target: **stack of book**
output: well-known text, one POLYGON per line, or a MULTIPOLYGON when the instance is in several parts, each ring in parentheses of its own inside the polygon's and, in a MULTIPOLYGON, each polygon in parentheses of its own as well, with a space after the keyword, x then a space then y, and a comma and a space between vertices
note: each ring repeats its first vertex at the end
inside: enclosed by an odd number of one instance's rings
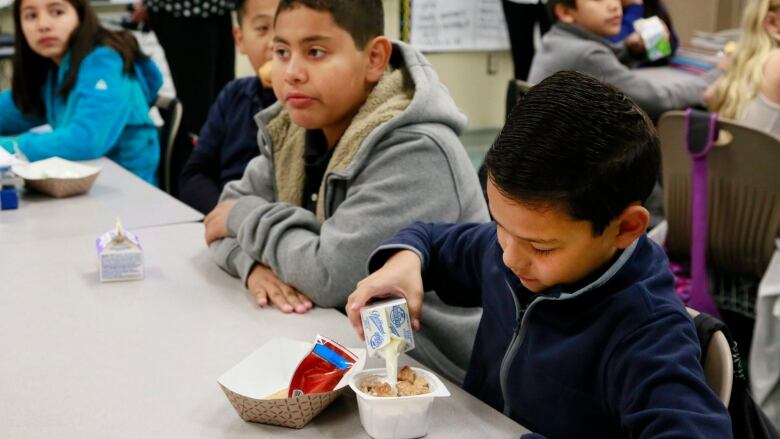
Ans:
POLYGON ((674 55, 670 59, 670 65, 677 68, 698 74, 702 74, 716 67, 725 47, 729 42, 736 41, 739 37, 739 30, 732 29, 713 33, 697 31, 688 45, 679 47, 674 55))

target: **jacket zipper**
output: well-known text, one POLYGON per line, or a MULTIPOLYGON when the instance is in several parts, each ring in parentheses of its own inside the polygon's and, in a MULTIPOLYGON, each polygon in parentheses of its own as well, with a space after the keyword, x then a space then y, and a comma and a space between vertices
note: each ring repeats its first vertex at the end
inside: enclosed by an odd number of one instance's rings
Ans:
POLYGON ((515 306, 518 325, 514 332, 513 336, 501 362, 500 371, 500 386, 504 404, 503 415, 510 417, 510 410, 508 388, 508 380, 509 368, 523 340, 525 333, 525 328, 524 324, 529 313, 536 303, 546 300, 555 300, 543 296, 531 301, 525 311, 521 310, 518 300, 513 289, 505 278, 505 282, 511 294, 515 306))
POLYGON ((504 400, 503 414, 510 417, 510 408, 508 394, 508 380, 509 368, 513 359, 514 359, 524 338, 526 330, 526 323, 528 316, 533 308, 539 303, 543 301, 553 300, 557 301, 566 300, 570 300, 604 284, 609 280, 624 266, 627 261, 633 254, 637 246, 638 238, 626 249, 607 271, 602 274, 598 279, 578 290, 565 296, 555 298, 546 296, 542 296, 532 299, 524 312, 521 312, 514 290, 505 278, 505 282, 510 292, 514 302, 516 310, 516 316, 519 322, 502 360, 500 368, 500 384, 502 396, 504 400))

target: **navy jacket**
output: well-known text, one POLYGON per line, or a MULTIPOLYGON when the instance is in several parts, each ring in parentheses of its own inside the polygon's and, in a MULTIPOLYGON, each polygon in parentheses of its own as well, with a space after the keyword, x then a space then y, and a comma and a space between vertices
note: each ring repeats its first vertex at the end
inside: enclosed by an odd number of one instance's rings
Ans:
POLYGON ((527 290, 503 263, 494 223, 449 225, 415 223, 379 247, 369 259, 369 270, 379 269, 390 255, 405 247, 421 256, 425 290, 434 290, 446 303, 484 308, 464 386, 466 390, 536 433, 552 438, 731 438, 730 414, 705 382, 700 360, 700 348, 693 323, 674 291, 673 280, 664 251, 643 236, 619 255, 609 268, 576 285, 558 286, 536 295, 527 290))
POLYGON ((207 120, 200 132, 197 143, 180 176, 180 197, 183 201, 206 214, 215 207, 223 187, 227 182, 241 178, 248 162, 260 153, 257 141, 258 128, 254 118, 255 114, 274 103, 276 99, 272 91, 261 87, 257 77, 247 77, 233 80, 225 86, 210 109, 207 120))

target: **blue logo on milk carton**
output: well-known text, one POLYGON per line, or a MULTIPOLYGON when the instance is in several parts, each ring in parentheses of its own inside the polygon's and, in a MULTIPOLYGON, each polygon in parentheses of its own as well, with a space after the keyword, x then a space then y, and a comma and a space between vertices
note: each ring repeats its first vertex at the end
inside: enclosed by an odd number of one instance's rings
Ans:
POLYGON ((382 346, 382 345, 384 341, 384 336, 378 332, 376 332, 370 337, 369 342, 371 348, 375 350, 382 346))
POLYGON ((400 306, 392 306, 390 317, 392 322, 395 326, 399 327, 406 321, 407 317, 406 311, 400 306))
POLYGON ((380 315, 378 310, 374 310, 367 314, 364 320, 365 329, 367 334, 371 334, 367 340, 371 349, 375 350, 381 347, 385 342, 385 331, 381 316, 380 315), (372 330, 371 326, 375 327, 372 330))
MULTIPOLYGON (((379 311, 371 311, 367 316, 368 322, 373 323, 376 331, 384 336, 384 326, 382 322, 381 316, 379 315, 379 311)), ((366 329, 370 330, 370 323, 366 329)))

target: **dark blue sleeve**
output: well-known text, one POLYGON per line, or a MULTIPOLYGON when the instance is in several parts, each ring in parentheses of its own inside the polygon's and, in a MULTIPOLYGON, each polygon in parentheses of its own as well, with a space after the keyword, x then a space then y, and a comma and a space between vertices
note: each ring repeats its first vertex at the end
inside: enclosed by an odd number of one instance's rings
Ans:
POLYGON ((459 306, 481 306, 481 287, 482 273, 486 268, 485 264, 490 264, 493 260, 487 255, 491 240, 495 239, 495 225, 491 223, 471 223, 457 224, 435 223, 422 223, 418 222, 401 230, 396 236, 382 243, 369 258, 369 273, 382 267, 391 256, 402 249, 414 250, 421 258, 424 287, 426 291, 435 290, 440 298, 447 304, 459 306))
POLYGON ((730 417, 727 409, 705 382, 701 364, 698 338, 690 318, 681 312, 656 312, 648 321, 640 325, 617 344, 610 358, 605 375, 609 405, 616 413, 627 436, 634 438, 678 437, 708 439, 732 438, 732 433, 730 417))
POLYGON ((229 101, 232 96, 231 82, 229 83, 218 96, 216 101, 211 107, 206 121, 199 134, 198 140, 180 176, 180 197, 182 201, 205 214, 211 211, 216 205, 222 190, 220 182, 221 161, 220 157, 226 134, 225 112, 229 105, 229 101))

